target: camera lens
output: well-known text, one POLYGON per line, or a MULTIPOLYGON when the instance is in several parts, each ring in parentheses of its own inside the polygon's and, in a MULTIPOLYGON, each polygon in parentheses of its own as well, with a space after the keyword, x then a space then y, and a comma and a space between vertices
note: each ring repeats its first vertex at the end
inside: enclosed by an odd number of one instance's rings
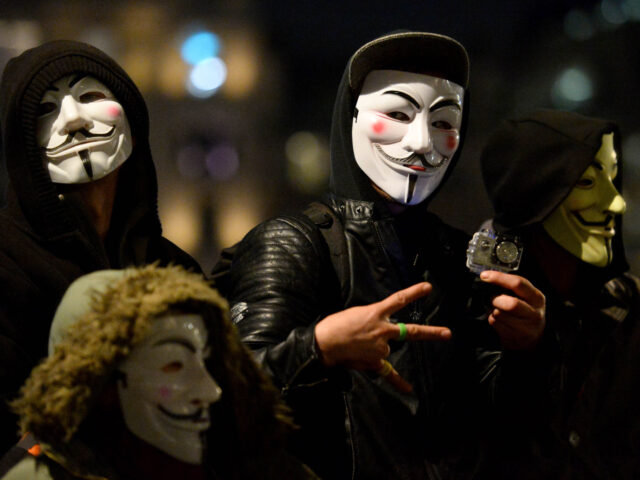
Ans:
POLYGON ((503 241, 496 247, 495 252, 497 259, 501 262, 506 264, 510 264, 517 260, 519 251, 517 246, 513 242, 507 241, 503 241))

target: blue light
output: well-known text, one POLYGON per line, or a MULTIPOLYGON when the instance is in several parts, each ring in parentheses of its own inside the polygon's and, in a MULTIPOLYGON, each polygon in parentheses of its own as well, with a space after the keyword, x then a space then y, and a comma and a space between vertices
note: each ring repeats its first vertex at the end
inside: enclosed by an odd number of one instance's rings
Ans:
POLYGON ((594 88, 592 80, 586 72, 578 68, 567 68, 558 76, 552 89, 552 101, 557 108, 560 108, 572 110, 576 108, 581 104, 591 99, 594 93, 594 88))
POLYGON ((195 65, 208 58, 215 57, 218 55, 220 48, 220 42, 217 36, 210 32, 202 31, 191 35, 182 43, 181 54, 184 61, 190 64, 195 65))
POLYGON ((195 96, 204 98, 213 95, 225 82, 227 74, 227 69, 224 61, 217 57, 213 58, 209 58, 197 64, 190 73, 187 87, 190 93, 195 96))

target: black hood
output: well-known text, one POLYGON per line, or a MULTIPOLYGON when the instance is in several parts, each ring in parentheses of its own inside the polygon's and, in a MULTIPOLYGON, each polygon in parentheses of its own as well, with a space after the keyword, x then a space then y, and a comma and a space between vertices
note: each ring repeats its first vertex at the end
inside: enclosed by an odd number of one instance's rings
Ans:
MULTIPOLYGON (((511 230, 540 223, 567 197, 583 173, 592 162, 602 143, 602 134, 614 132, 614 144, 618 157, 618 174, 613 183, 622 194, 622 155, 620 130, 614 123, 569 112, 549 110, 540 110, 522 118, 504 121, 490 137, 481 155, 481 168, 486 189, 494 209, 494 225, 501 230, 511 230)), ((616 222, 616 234, 613 241, 614 263, 612 267, 618 271, 627 269, 622 242, 622 216, 618 215, 616 222)))
POLYGON ((130 125, 134 145, 132 153, 121 168, 118 181, 118 195, 114 209, 114 217, 122 234, 135 223, 145 222, 145 229, 160 233, 160 225, 157 215, 157 182, 148 142, 149 128, 146 104, 136 86, 123 69, 107 55, 92 46, 74 41, 53 41, 26 51, 8 62, 4 70, 0 87, 0 104, 3 151, 9 179, 8 197, 9 203, 16 202, 34 231, 43 238, 54 239, 76 230, 76 220, 67 203, 59 201, 57 187, 51 180, 36 139, 36 123, 38 106, 46 88, 58 79, 71 74, 86 74, 98 79, 108 87, 122 105, 130 125))
POLYGON ((463 110, 463 120, 460 133, 460 144, 443 179, 438 188, 431 194, 430 199, 434 196, 450 174, 461 153, 469 107, 467 90, 469 63, 467 52, 461 44, 450 38, 442 35, 420 32, 396 32, 379 37, 361 47, 349 60, 339 86, 333 114, 331 133, 331 167, 330 192, 344 198, 374 202, 381 202, 382 198, 371 185, 371 181, 359 167, 354 157, 352 141, 352 126, 355 105, 365 77, 371 70, 388 69, 428 74, 448 79, 464 87, 466 92, 463 110))

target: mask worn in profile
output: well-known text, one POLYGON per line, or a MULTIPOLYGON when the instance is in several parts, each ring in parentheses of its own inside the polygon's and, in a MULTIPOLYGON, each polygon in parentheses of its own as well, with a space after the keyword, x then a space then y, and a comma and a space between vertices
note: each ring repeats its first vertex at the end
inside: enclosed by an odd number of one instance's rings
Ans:
POLYGON ((591 165, 587 168, 566 199, 543 221, 543 226, 552 239, 566 250, 587 263, 600 267, 608 266, 612 260, 612 239, 615 234, 615 216, 624 213, 627 205, 613 183, 617 175, 617 156, 614 148, 613 133, 602 135, 602 144, 591 165))
POLYGON ((150 334, 139 344, 134 347, 130 355, 118 367, 124 378, 118 382, 118 391, 125 424, 133 434, 174 458, 190 464, 201 464, 203 454, 203 433, 210 427, 209 406, 220 399, 222 391, 205 367, 204 360, 207 355, 207 331, 201 316, 194 314, 173 314, 159 318, 153 322, 150 334))
POLYGON ((123 107, 105 85, 91 76, 69 75, 54 82, 46 91, 40 103, 37 121, 37 142, 42 147, 44 157, 52 182, 63 184, 72 184, 85 183, 102 178, 117 169, 132 153, 132 138, 128 122, 123 107))
POLYGON ((438 187, 459 145, 464 93, 464 88, 448 80, 427 75, 393 70, 374 70, 367 75, 357 101, 352 128, 352 140, 355 159, 361 169, 374 184, 399 203, 413 205, 421 203, 438 187))

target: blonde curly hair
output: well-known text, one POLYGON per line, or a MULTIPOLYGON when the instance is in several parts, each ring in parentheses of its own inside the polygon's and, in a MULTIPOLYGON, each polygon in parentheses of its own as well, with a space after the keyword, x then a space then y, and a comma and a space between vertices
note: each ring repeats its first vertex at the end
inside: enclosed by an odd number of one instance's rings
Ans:
MULTIPOLYGON (((11 406, 20 418, 19 425, 22 432, 31 432, 48 443, 67 442, 73 437, 106 385, 113 377, 116 367, 147 334, 154 319, 172 310, 202 314, 209 331, 209 341, 212 345, 212 357, 208 363, 214 377, 220 383, 227 401, 233 402, 226 405, 243 418, 237 419, 233 434, 239 440, 251 434, 248 429, 254 421, 267 419, 265 427, 283 431, 292 427, 288 409, 281 402, 277 391, 251 358, 249 352, 240 342, 234 327, 229 320, 228 304, 200 275, 188 272, 179 266, 163 267, 152 265, 123 271, 118 278, 86 293, 85 305, 75 305, 78 301, 77 297, 65 304, 85 310, 76 319, 68 320, 69 327, 48 357, 34 369, 11 406)), ((100 272, 93 273, 99 278, 100 272)))

